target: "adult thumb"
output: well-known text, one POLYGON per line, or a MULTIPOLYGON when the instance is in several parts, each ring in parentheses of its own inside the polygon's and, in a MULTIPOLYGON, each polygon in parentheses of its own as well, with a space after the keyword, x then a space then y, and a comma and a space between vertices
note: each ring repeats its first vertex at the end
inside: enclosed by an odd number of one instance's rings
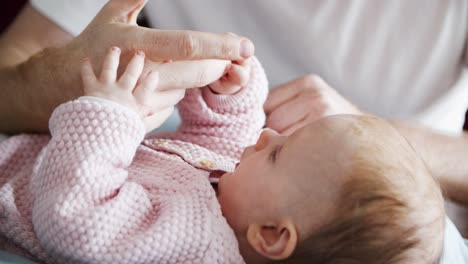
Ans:
POLYGON ((101 10, 97 15, 93 23, 118 22, 130 24, 136 24, 137 17, 140 12, 145 5, 148 0, 110 0, 101 10))

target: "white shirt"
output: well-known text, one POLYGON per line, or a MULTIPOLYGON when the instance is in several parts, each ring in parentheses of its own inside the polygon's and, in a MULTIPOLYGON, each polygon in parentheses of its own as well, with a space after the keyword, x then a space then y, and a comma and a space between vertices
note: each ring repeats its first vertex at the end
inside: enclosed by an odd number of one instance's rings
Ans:
MULTIPOLYGON (((468 105, 468 75, 463 58, 466 48, 468 9, 468 0, 392 0, 386 1, 296 0, 292 1, 274 0, 198 0, 149 0, 145 10, 153 27, 168 29, 189 29, 213 32, 232 32, 249 37, 256 46, 256 54, 266 69, 270 82, 274 86, 302 76, 308 73, 315 73, 321 76, 344 96, 363 110, 388 118, 413 120, 438 130, 450 133, 460 133, 468 105)), ((106 0, 31 0, 33 6, 66 30, 77 35, 104 4, 106 0)))
POLYGON ((464 264, 468 263, 468 259, 467 240, 464 241, 457 229, 451 220, 447 217, 446 217, 444 237, 444 249, 441 258, 440 264, 464 264))

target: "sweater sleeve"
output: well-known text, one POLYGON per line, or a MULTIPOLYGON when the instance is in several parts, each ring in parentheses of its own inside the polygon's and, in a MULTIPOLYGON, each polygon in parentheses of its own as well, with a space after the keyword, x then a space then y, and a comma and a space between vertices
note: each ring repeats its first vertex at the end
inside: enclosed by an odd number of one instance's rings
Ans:
POLYGON ((184 99, 179 103, 178 108, 182 121, 182 123, 177 132, 179 139, 197 144, 224 155, 228 155, 237 159, 245 147, 254 143, 265 122, 265 116, 263 107, 268 91, 268 85, 265 73, 260 63, 256 58, 252 58, 252 67, 250 80, 245 87, 235 94, 231 95, 221 95, 213 93, 208 87, 188 90, 184 99))
POLYGON ((131 243, 142 242, 130 240, 132 233, 144 232, 140 230, 154 209, 146 191, 141 185, 128 179, 128 168, 145 133, 145 127, 136 113, 120 105, 95 101, 87 101, 75 100, 59 106, 53 113, 49 123, 52 138, 41 154, 40 161, 33 176, 33 190, 34 199, 32 220, 36 234, 43 247, 60 262, 71 263, 130 263, 135 255, 136 246, 131 243))

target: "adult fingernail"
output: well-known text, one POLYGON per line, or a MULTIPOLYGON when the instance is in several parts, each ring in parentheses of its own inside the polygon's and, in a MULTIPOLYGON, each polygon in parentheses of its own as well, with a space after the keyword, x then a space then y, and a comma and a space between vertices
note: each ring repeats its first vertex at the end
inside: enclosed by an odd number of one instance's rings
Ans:
POLYGON ((245 58, 251 57, 254 54, 255 48, 253 44, 250 40, 246 39, 243 39, 241 42, 241 56, 245 58))

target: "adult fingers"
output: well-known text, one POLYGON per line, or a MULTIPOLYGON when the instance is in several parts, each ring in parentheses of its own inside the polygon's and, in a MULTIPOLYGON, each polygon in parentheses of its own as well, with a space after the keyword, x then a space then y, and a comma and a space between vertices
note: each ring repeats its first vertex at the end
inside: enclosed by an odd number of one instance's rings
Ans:
POLYGON ((93 86, 97 80, 96 76, 94 73, 93 68, 89 59, 90 58, 85 58, 82 64, 81 71, 81 76, 83 83, 84 88, 85 90, 84 92, 86 93, 88 88, 93 86))
POLYGON ((269 114, 267 116, 266 126, 279 132, 280 132, 303 119, 310 114, 310 102, 303 97, 299 96, 286 102, 281 105, 269 114))
POLYGON ((148 66, 154 71, 159 71, 160 75, 158 90, 185 89, 187 88, 202 87, 214 82, 223 76, 226 67, 231 61, 217 60, 198 60, 196 61, 175 61, 161 64, 157 63, 149 63, 148 66))
POLYGON ((100 78, 101 81, 105 83, 115 82, 117 77, 117 71, 119 64, 120 52, 121 52, 119 48, 114 46, 115 47, 110 48, 105 57, 103 63, 100 78))
MULTIPOLYGON (((136 25, 138 15, 146 4, 147 2, 147 0, 123 0, 126 2, 132 7, 127 9, 128 10, 130 10, 126 18, 127 20, 126 22, 131 24, 136 25)), ((124 22, 125 20, 121 21, 124 22)))
POLYGON ((322 88, 327 85, 321 78, 312 74, 310 74, 281 85, 274 89, 270 92, 266 101, 264 105, 264 109, 267 114, 271 112, 280 105, 294 97, 305 90, 309 90, 312 92, 322 88))
POLYGON ((139 79, 144 67, 144 60, 145 54, 141 51, 137 51, 133 57, 128 64, 125 71, 120 78, 118 82, 122 87, 126 89, 133 90, 138 80, 139 79))
POLYGON ((314 119, 310 119, 306 117, 298 122, 295 123, 290 126, 284 130, 280 132, 283 135, 288 136, 292 134, 299 129, 314 121, 314 119))
POLYGON ((92 23, 121 22, 123 23, 136 24, 136 18, 141 10, 144 6, 148 0, 110 0, 101 10, 96 16, 92 23))
POLYGON ((177 105, 178 102, 184 98, 185 94, 185 90, 183 89, 175 89, 177 90, 160 91, 162 92, 157 91, 147 98, 147 103, 150 108, 152 112, 159 111, 166 108, 177 105))
POLYGON ((127 41, 132 41, 129 45, 146 52, 149 58, 155 61, 172 60, 220 59, 232 60, 242 60, 250 57, 254 55, 255 48, 252 42, 247 38, 231 34, 221 34, 202 32, 183 30, 164 30, 136 27, 131 27, 127 36, 127 41))
POLYGON ((167 119, 172 113, 174 109, 174 107, 168 107, 158 112, 143 118, 143 121, 145 125, 147 132, 151 131, 157 128, 163 123, 167 120, 167 119))
POLYGON ((91 23, 89 28, 112 22, 117 25, 120 31, 118 35, 113 35, 111 43, 118 43, 123 50, 143 50, 153 61, 175 60, 212 59, 241 60, 254 56, 255 48, 252 42, 247 38, 228 33, 222 34, 192 31, 186 30, 162 30, 146 28, 134 26, 136 17, 147 0, 111 0, 102 9, 91 23))

